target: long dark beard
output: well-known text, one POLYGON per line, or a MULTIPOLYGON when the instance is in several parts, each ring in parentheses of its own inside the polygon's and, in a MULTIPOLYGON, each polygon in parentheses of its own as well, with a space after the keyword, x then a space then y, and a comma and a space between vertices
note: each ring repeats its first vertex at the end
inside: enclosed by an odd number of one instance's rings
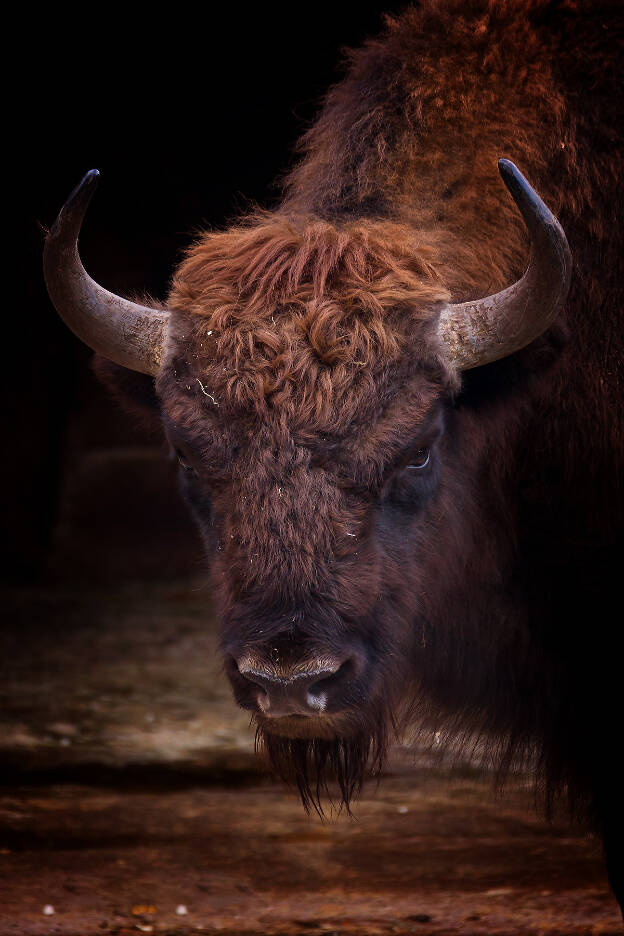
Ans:
POLYGON ((324 801, 339 811, 343 808, 350 814, 352 801, 358 796, 367 775, 380 773, 387 753, 389 738, 394 725, 389 712, 377 713, 373 726, 359 727, 345 737, 327 738, 289 738, 274 734, 259 725, 256 732, 256 748, 266 750, 271 766, 278 776, 288 784, 296 786, 306 812, 316 811, 321 818, 325 816, 324 801), (334 799, 329 785, 332 781, 336 783, 340 794, 338 802, 334 799))

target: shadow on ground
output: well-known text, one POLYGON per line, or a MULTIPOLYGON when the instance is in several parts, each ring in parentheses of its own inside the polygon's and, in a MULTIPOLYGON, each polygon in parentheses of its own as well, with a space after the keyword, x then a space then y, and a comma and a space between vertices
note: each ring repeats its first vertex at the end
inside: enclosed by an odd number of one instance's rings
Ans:
POLYGON ((253 750, 253 734, 246 716, 233 705, 216 656, 217 637, 206 591, 201 583, 127 584, 114 589, 61 587, 13 592, 4 600, 8 621, 0 636, 0 751, 3 767, 0 795, 0 936, 211 933, 316 936, 332 934, 561 934, 613 934, 621 932, 615 903, 608 891, 598 842, 560 820, 548 826, 535 812, 529 781, 516 775, 501 798, 494 795, 491 777, 468 764, 452 766, 421 751, 397 748, 382 782, 367 784, 353 820, 343 814, 325 822, 305 815, 295 795, 268 777, 253 750))

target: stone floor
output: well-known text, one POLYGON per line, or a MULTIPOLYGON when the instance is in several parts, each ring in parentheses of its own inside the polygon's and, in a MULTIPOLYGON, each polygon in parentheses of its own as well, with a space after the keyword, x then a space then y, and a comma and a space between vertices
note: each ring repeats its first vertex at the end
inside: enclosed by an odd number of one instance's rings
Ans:
POLYGON ((304 814, 295 795, 267 775, 254 749, 248 718, 233 705, 216 656, 216 636, 207 591, 200 582, 91 588, 60 587, 11 593, 2 600, 6 618, 0 642, 0 936, 205 933, 316 936, 335 934, 548 934, 620 934, 621 920, 605 880, 598 842, 560 820, 548 825, 536 814, 527 778, 515 776, 502 797, 493 795, 491 777, 468 764, 451 766, 422 752, 397 747, 381 783, 368 783, 353 819, 343 815, 324 822, 304 814))

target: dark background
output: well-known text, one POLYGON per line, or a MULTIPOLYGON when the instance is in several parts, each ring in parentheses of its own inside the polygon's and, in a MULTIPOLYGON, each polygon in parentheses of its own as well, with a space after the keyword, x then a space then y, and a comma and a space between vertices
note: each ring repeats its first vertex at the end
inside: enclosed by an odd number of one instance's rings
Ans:
POLYGON ((502 802, 470 763, 451 774, 437 756, 413 748, 394 749, 390 776, 366 789, 358 823, 318 824, 305 818, 297 800, 259 778, 247 714, 236 708, 219 662, 217 625, 201 580, 207 563, 177 491, 175 473, 161 440, 122 412, 90 372, 91 352, 67 330, 47 299, 41 269, 43 233, 86 170, 101 169, 100 187, 87 216, 80 244, 84 265, 102 285, 121 294, 146 293, 162 298, 183 251, 203 226, 223 226, 253 201, 269 207, 280 195, 273 182, 292 164, 295 141, 314 118, 325 89, 340 76, 341 50, 379 32, 382 11, 398 11, 403 2, 268 6, 167 4, 148 8, 82 5, 78 14, 21 5, 5 21, 4 150, 11 162, 3 177, 2 217, 5 236, 1 386, 4 430, 0 455, 5 587, 1 600, 6 624, 0 628, 0 850, 3 882, 0 925, 2 933, 60 932, 64 920, 78 932, 132 932, 155 919, 136 910, 157 902, 160 927, 187 932, 174 907, 188 903, 190 923, 214 921, 217 903, 226 921, 236 913, 271 932, 318 932, 360 919, 363 933, 432 931, 537 932, 546 920, 562 932, 617 931, 616 907, 608 892, 599 844, 564 824, 549 830, 535 816, 531 794, 520 777, 502 802), (51 902, 58 916, 44 917, 41 909, 51 902))
POLYGON ((19 68, 11 74, 8 115, 10 154, 14 163, 6 178, 5 200, 18 208, 10 228, 15 257, 9 264, 7 282, 17 282, 16 297, 7 301, 4 329, 6 363, 3 370, 5 426, 2 488, 6 552, 2 575, 14 582, 42 578, 107 578, 181 574, 198 558, 198 544, 177 499, 172 475, 154 437, 150 438, 108 398, 89 370, 90 352, 67 330, 48 302, 41 272, 42 226, 49 226, 71 189, 89 168, 101 169, 101 185, 88 213, 81 240, 81 253, 87 270, 105 287, 125 295, 145 291, 155 297, 165 297, 170 276, 197 229, 225 225, 252 201, 269 207, 280 196, 276 181, 292 163, 295 141, 316 115, 322 94, 341 74, 341 50, 379 32, 383 11, 399 11, 402 2, 244 7, 238 4, 196 7, 168 5, 166 13, 122 7, 88 7, 79 14, 23 12, 11 40, 18 50, 19 68))

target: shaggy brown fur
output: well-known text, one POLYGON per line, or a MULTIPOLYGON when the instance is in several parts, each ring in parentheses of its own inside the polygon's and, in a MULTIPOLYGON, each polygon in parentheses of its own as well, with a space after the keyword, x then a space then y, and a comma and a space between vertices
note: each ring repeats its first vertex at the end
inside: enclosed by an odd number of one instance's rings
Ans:
MULTIPOLYGON (((371 667, 366 683, 354 683, 345 714, 283 731, 257 714, 261 732, 278 767, 295 775, 305 802, 318 801, 327 766, 337 769, 345 803, 358 788, 370 751, 378 760, 393 722, 407 706, 414 721, 452 732, 487 732, 503 767, 520 751, 533 750, 551 792, 566 791, 605 829, 613 882, 622 899, 621 854, 624 816, 612 745, 621 728, 619 633, 610 608, 619 606, 617 547, 621 541, 624 441, 621 415, 624 344, 622 313, 622 114, 618 111, 624 24, 617 4, 568 0, 431 0, 389 21, 382 35, 349 55, 345 77, 328 95, 318 120, 301 141, 301 161, 286 180, 284 200, 275 212, 255 215, 227 231, 203 235, 176 274, 170 300, 174 322, 157 386, 167 434, 185 462, 184 484, 207 543, 227 654, 250 648, 260 657, 276 641, 292 656, 340 651, 346 644, 364 647, 371 667), (436 317, 449 296, 459 301, 501 289, 520 274, 527 257, 523 226, 495 171, 500 155, 514 160, 560 217, 577 264, 570 299, 558 325, 522 352, 459 377, 436 338, 436 317), (431 464, 421 476, 407 468, 415 448, 431 448, 431 464)), ((234 690, 242 702, 244 689, 232 671, 234 690)))
POLYGON ((385 393, 405 379, 406 371, 440 363, 441 351, 426 324, 433 322, 449 295, 434 272, 435 254, 418 240, 411 228, 391 222, 349 222, 340 226, 315 219, 293 219, 269 215, 250 219, 246 226, 204 237, 175 275, 171 306, 205 321, 193 323, 192 355, 219 405, 264 416, 278 409, 292 428, 311 437, 322 431, 349 431, 355 420, 364 425, 380 407, 385 393), (421 361, 412 353, 430 332, 430 347, 421 361))

